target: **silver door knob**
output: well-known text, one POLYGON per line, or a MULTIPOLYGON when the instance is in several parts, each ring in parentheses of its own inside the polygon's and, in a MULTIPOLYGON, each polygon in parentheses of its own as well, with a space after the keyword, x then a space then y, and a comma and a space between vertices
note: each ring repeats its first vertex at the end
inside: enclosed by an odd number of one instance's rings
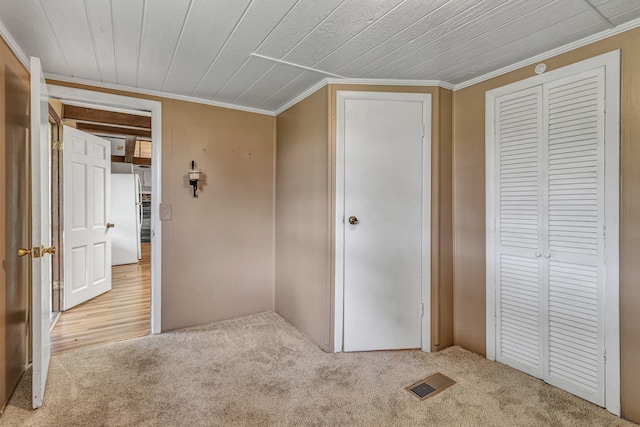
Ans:
POLYGON ((541 252, 537 251, 534 253, 535 258, 536 257, 541 257, 541 252))
POLYGON ((545 253, 544 256, 546 258, 550 258, 551 256, 551 254, 547 253, 545 253))
POLYGON ((351 225, 355 225, 359 223, 359 220, 354 216, 350 216, 348 220, 348 221, 351 225))

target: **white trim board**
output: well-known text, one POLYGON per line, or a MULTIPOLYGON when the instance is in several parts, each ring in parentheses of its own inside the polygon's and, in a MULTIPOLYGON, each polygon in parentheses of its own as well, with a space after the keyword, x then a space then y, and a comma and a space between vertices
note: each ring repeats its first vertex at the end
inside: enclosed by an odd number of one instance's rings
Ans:
POLYGON ((73 88, 63 86, 49 85, 49 97, 62 100, 63 102, 70 101, 80 103, 94 108, 121 109, 132 111, 143 111, 151 113, 152 123, 152 182, 151 237, 151 334, 161 333, 161 291, 162 229, 159 215, 162 196, 162 102, 73 88))
POLYGON ((421 326, 421 350, 427 352, 431 352, 431 196, 431 155, 432 143, 431 136, 432 94, 422 93, 337 91, 336 102, 336 151, 335 180, 336 180, 334 221, 335 235, 334 261, 335 265, 334 280, 334 352, 343 352, 344 302, 344 174, 345 170, 344 141, 345 124, 344 117, 344 104, 346 99, 352 99, 422 101, 425 109, 423 118, 424 134, 423 138, 422 199, 422 272, 421 301, 424 306, 424 313, 421 326))
POLYGON ((452 90, 454 86, 448 82, 436 80, 412 80, 390 79, 369 79, 347 78, 343 79, 329 78, 324 78, 275 110, 274 113, 276 116, 280 114, 295 105, 322 88, 329 84, 358 85, 398 86, 427 87, 440 87, 445 89, 452 90))
POLYGON ((619 305, 619 193, 620 155, 620 49, 504 86, 486 92, 485 104, 486 114, 485 154, 486 174, 486 221, 485 225, 487 262, 486 275, 486 351, 488 360, 496 360, 495 287, 495 273, 494 257, 496 244, 496 237, 494 231, 495 205, 490 201, 495 200, 495 168, 494 155, 495 99, 499 96, 539 85, 561 78, 600 67, 606 67, 606 92, 605 109, 607 113, 605 127, 605 227, 606 231, 605 248, 606 261, 604 307, 606 369, 605 396, 607 410, 619 416, 621 412, 620 401, 620 328, 619 305))
POLYGON ((276 115, 272 111, 237 105, 194 97, 175 94, 159 91, 101 82, 49 73, 45 73, 46 80, 54 80, 69 83, 94 87, 121 91, 159 97, 178 100, 195 103, 230 109, 271 116, 276 115))
POLYGON ((0 21, 0 34, 10 49, 15 55, 21 64, 30 72, 30 62, 29 58, 20 47, 4 25, 0 21))

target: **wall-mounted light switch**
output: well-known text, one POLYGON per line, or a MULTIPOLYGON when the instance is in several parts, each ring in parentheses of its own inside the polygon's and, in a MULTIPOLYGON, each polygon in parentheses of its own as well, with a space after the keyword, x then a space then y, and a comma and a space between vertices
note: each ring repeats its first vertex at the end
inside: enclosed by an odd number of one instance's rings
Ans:
POLYGON ((172 218, 172 205, 170 204, 161 204, 160 207, 160 220, 162 221, 171 220, 172 218))

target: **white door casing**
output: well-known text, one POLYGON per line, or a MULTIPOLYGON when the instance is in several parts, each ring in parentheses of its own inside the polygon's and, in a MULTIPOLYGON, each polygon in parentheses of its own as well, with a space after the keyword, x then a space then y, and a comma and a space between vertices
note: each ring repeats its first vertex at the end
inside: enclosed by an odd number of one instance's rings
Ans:
POLYGON ((618 258, 619 160, 619 50, 529 79, 487 92, 487 358, 504 362, 619 414, 619 262, 618 258))
POLYGON ((162 281, 161 277, 162 243, 162 229, 159 215, 162 196, 162 103, 158 101, 75 88, 66 86, 50 85, 49 90, 49 96, 65 102, 71 102, 85 107, 102 109, 110 111, 149 115, 152 119, 152 172, 151 232, 151 334, 161 333, 161 323, 162 281))
MULTIPOLYGON (((39 58, 30 57, 30 80, 31 93, 30 98, 31 112, 31 172, 32 186, 31 190, 32 232, 32 248, 49 248, 51 244, 50 179, 50 148, 48 126, 48 93, 39 58)), ((38 257, 32 255, 32 405, 34 409, 42 406, 48 371, 50 356, 50 339, 51 269, 51 255, 43 255, 38 257)))
POLYGON ((430 202, 430 94, 416 94, 363 92, 340 92, 338 96, 336 217, 336 327, 336 349, 347 351, 411 348, 429 349, 429 330, 423 327, 429 311, 423 317, 421 311, 429 292, 430 202), (351 216, 357 217, 358 224, 348 223, 351 216), (342 291, 343 301, 337 298, 342 291))
POLYGON ((64 272, 65 282, 63 294, 63 310, 67 310, 111 289, 111 235, 108 227, 110 212, 111 175, 110 142, 106 140, 64 125, 63 130, 63 166, 64 240, 64 272))

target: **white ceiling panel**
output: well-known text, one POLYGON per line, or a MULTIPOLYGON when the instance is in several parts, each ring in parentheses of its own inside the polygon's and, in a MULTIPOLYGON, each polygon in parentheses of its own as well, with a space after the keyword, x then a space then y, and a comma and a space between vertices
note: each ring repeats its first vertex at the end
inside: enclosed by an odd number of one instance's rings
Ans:
POLYGON ((113 82, 117 81, 117 76, 115 62, 114 38, 112 21, 111 2, 107 1, 84 1, 88 18, 88 22, 99 72, 100 80, 105 81, 113 82))
POLYGON ((52 0, 40 2, 47 16, 56 38, 63 49, 73 77, 97 81, 101 80, 91 32, 89 26, 86 9, 83 0, 52 0), (68 30, 73 27, 73 31, 68 30))
MULTIPOLYGON (((500 24, 496 25, 493 17, 487 17, 481 22, 477 22, 478 30, 473 30, 469 27, 461 27, 432 43, 421 47, 401 58, 376 71, 395 78, 418 79, 428 73, 433 75, 457 64, 460 57, 480 59, 476 56, 476 52, 486 52, 486 46, 496 46, 497 42, 509 36, 512 41, 518 39, 520 34, 527 35, 546 30, 540 27, 542 21, 548 26, 574 16, 575 2, 565 0, 560 8, 550 0, 534 2, 526 1, 524 5, 518 5, 519 14, 514 10, 515 2, 496 11, 495 16, 500 24)), ((590 24, 600 22, 595 16, 591 15, 590 24)))
POLYGON ((0 0, 0 14, 2 23, 12 36, 19 44, 26 55, 35 56, 40 58, 44 69, 48 72, 63 75, 71 76, 71 70, 67 62, 61 47, 53 31, 46 15, 39 1, 35 0, 27 0, 19 2, 10 0, 0 0))
POLYGON ((505 0, 493 0, 491 1, 477 2, 472 6, 461 11, 456 10, 445 19, 430 23, 428 22, 428 28, 424 33, 419 35, 408 43, 398 47, 354 72, 364 77, 369 77, 373 75, 385 75, 383 70, 379 71, 380 69, 392 64, 398 59, 405 58, 420 46, 424 45, 429 46, 437 40, 445 36, 450 32, 455 31, 479 21, 485 14, 492 13, 496 13, 502 7, 506 7, 509 3, 505 0))
POLYGON ((232 102, 249 88, 266 73, 273 67, 273 63, 251 57, 247 61, 227 82, 219 91, 216 97, 217 100, 224 102, 232 102))
POLYGON ((275 110, 316 84, 322 80, 324 76, 320 75, 316 73, 307 71, 302 73, 297 77, 293 79, 284 86, 276 91, 261 103, 259 107, 269 110, 275 110))
POLYGON ((207 70, 209 66, 218 54, 250 3, 250 0, 193 0, 191 10, 175 56, 162 91, 186 95, 191 94, 207 70))
POLYGON ((528 58, 552 49, 556 46, 561 46, 573 40, 578 40, 602 29, 599 21, 595 21, 588 11, 546 27, 543 31, 536 32, 506 44, 504 49, 495 49, 482 55, 481 61, 477 58, 455 66, 443 73, 451 76, 451 82, 455 84, 474 78, 528 58), (532 56, 525 50, 525 46, 529 46, 532 56), (590 21, 592 26, 587 26, 590 21), (530 46, 536 46, 532 50, 530 46), (466 68, 466 72, 460 71, 466 68))
POLYGON ((0 0, 0 27, 12 46, 18 45, 25 55, 40 56, 45 73, 72 79, 127 86, 156 93, 165 93, 263 110, 274 111, 287 104, 331 73, 352 78, 439 80, 454 84, 461 83, 616 26, 635 20, 626 27, 640 26, 640 0, 225 0, 0 0), (265 57, 251 56, 252 52, 265 57))
POLYGON ((318 27, 299 43, 288 53, 283 57, 288 61, 305 65, 316 63, 346 42, 350 40, 393 9, 397 5, 403 0, 353 0, 344 3, 338 8, 318 27))
POLYGON ((372 24, 359 34, 348 42, 339 47, 314 64, 313 67, 323 70, 337 70, 344 65, 367 53, 395 35, 412 25, 418 20, 428 15, 450 0, 435 0, 427 2, 420 0, 405 0, 380 19, 372 24))
MULTIPOLYGON (((438 8, 430 12, 414 23, 402 29, 395 35, 374 47, 363 54, 355 57, 347 63, 332 71, 339 74, 349 76, 362 76, 378 66, 385 64, 384 58, 399 49, 410 47, 415 47, 416 40, 468 10, 476 8, 480 5, 477 0, 451 0, 438 8), (362 74, 358 70, 364 70, 362 74)), ((483 4, 486 8, 487 3, 483 4)), ((505 0, 498 0, 502 2, 505 0)))
MULTIPOLYGON (((117 75, 117 83, 126 86, 137 87, 137 77, 139 50, 143 25, 143 16, 144 2, 141 0, 131 0, 127 1, 111 1, 114 38, 115 63, 117 75)), ((141 87, 144 87, 144 81, 141 81, 141 87)))
MULTIPOLYGON (((271 67, 269 71, 262 76, 234 101, 243 105, 253 105, 257 102, 267 99, 278 90, 293 81, 304 73, 300 70, 296 68, 276 64, 271 67)), ((326 76, 316 73, 309 73, 315 76, 315 80, 320 80, 326 76)))
POLYGON ((236 71, 247 62, 250 54, 258 49, 260 45, 269 35, 277 25, 291 9, 296 2, 295 0, 253 0, 247 11, 240 19, 238 25, 219 55, 214 60, 192 94, 197 97, 214 99, 221 88, 225 85, 228 79, 232 78, 236 71))
POLYGON ((191 4, 191 0, 151 0, 146 2, 144 13, 143 24, 138 62, 137 81, 144 79, 146 88, 154 90, 161 90, 178 44, 180 40, 182 32, 191 4))
POLYGON ((346 2, 346 0, 325 0, 321 1, 309 0, 300 0, 295 5, 263 43, 260 47, 258 53, 271 57, 280 58, 284 56, 307 36, 311 33, 331 15, 338 7, 346 2))

